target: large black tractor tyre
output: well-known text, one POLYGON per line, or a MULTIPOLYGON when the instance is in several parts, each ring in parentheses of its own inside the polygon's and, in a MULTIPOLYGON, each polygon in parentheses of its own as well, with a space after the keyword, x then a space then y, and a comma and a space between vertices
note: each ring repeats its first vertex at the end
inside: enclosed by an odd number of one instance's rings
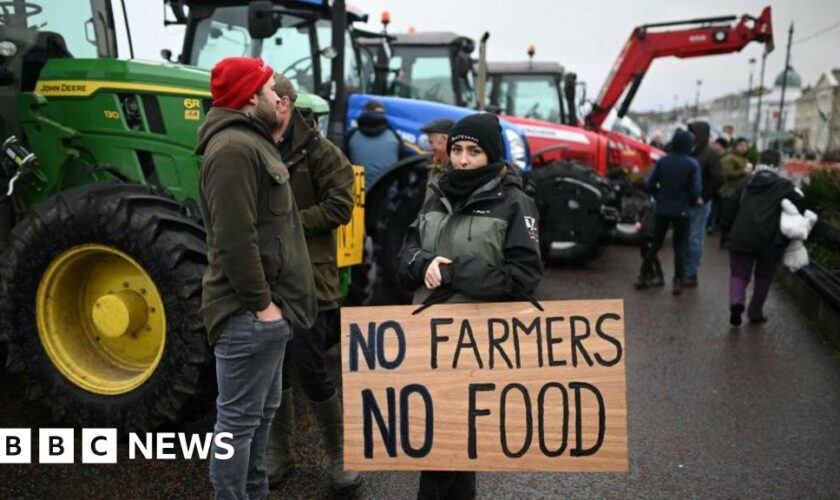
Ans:
POLYGON ((570 162, 556 162, 534 169, 529 178, 530 185, 540 216, 539 230, 542 256, 547 263, 564 263, 581 264, 601 254, 606 227, 605 218, 605 207, 610 193, 608 183, 591 170, 588 166, 575 164, 570 162))
POLYGON ((0 330, 5 334, 9 349, 9 368, 24 375, 28 397, 49 407, 56 422, 76 427, 116 427, 122 432, 139 432, 177 423, 204 405, 214 388, 212 357, 199 313, 202 275, 206 266, 205 231, 179 203, 142 185, 104 182, 77 187, 55 195, 29 212, 15 228, 0 267, 0 330), (116 322, 118 309, 105 307, 110 314, 96 313, 100 305, 112 307, 119 300, 113 296, 128 297, 129 312, 124 323, 116 322), (114 281, 113 289, 103 292, 96 287, 108 286, 114 281))
POLYGON ((372 303, 379 305, 388 305, 411 304, 412 292, 402 287, 397 280, 399 268, 399 254, 407 229, 415 220, 423 205, 426 191, 427 169, 423 166, 405 170, 395 184, 397 188, 388 199, 384 209, 377 219, 374 243, 374 256, 377 268, 375 289, 372 303))

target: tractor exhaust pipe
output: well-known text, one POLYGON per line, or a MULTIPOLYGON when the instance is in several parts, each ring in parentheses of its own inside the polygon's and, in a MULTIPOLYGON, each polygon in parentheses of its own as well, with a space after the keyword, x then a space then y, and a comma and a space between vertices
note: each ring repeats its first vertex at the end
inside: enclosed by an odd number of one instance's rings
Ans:
POLYGON ((577 126, 578 122, 576 99, 577 75, 571 72, 564 75, 564 96, 566 100, 568 111, 566 122, 566 125, 577 126))
POLYGON ((487 72, 486 47, 490 34, 489 32, 485 32, 480 41, 478 67, 478 72, 476 85, 477 101, 477 109, 480 111, 484 111, 485 107, 485 103, 487 72))

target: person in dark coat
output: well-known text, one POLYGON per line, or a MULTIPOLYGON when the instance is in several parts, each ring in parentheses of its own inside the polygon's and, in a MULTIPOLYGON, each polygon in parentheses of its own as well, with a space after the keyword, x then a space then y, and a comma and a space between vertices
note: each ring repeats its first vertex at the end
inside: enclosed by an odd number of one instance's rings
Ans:
POLYGON ((338 227, 350 221, 354 204, 353 193, 354 173, 349 161, 339 149, 309 125, 296 107, 297 91, 288 78, 277 74, 274 89, 280 99, 278 109, 279 125, 276 131, 280 137, 277 149, 289 172, 289 181, 298 209, 314 276, 318 307, 314 325, 309 329, 296 328, 287 348, 283 367, 282 402, 272 423, 266 458, 266 467, 271 488, 276 488, 287 474, 294 469, 293 436, 295 428, 291 377, 295 377, 306 396, 324 440, 330 461, 330 479, 334 490, 343 491, 359 486, 361 480, 358 472, 343 470, 343 417, 340 395, 327 369, 325 348, 328 338, 338 335, 340 328, 339 302, 341 298, 339 271, 336 261, 338 227))
MULTIPOLYGON (((477 113, 461 119, 451 130, 448 147, 452 169, 448 169, 432 185, 433 194, 407 232, 400 254, 399 279, 405 288, 416 291, 413 300, 415 304, 513 301, 531 298, 542 276, 543 268, 539 250, 538 215, 535 203, 523 190, 521 177, 517 169, 503 161, 504 150, 498 116, 487 113, 477 113)), ((422 471, 418 494, 418 499, 474 499, 476 494, 475 472, 447 471, 422 471)))
POLYGON ((215 356, 217 389, 215 434, 231 433, 232 455, 225 460, 214 442, 209 462, 210 478, 217 499, 266 498, 270 483, 264 466, 266 449, 272 419, 281 404, 282 369, 285 352, 293 328, 309 329, 315 320, 317 305, 312 268, 298 210, 288 180, 290 174, 275 148, 273 132, 279 124, 277 109, 280 99, 274 90, 274 71, 260 59, 230 56, 216 64, 211 72, 210 85, 213 104, 198 132, 197 154, 202 155, 199 199, 201 213, 207 233, 207 264, 202 283, 202 316, 215 356))
POLYGON ((742 324, 742 315, 745 310, 746 289, 754 275, 753 295, 746 311, 750 323, 763 323, 767 321, 763 308, 776 269, 784 254, 788 241, 780 231, 781 201, 788 198, 800 211, 804 211, 804 199, 789 180, 780 177, 777 171, 781 158, 777 150, 768 150, 761 153, 754 174, 738 183, 729 205, 729 210, 722 221, 729 229, 730 271, 730 285, 729 296, 731 325, 738 326, 742 324))
POLYGON ((701 187, 699 163, 690 156, 693 144, 692 135, 686 131, 678 130, 673 137, 669 154, 659 159, 655 165, 647 181, 649 192, 655 197, 655 221, 653 254, 657 255, 663 244, 668 228, 673 227, 673 240, 675 259, 673 290, 674 295, 682 294, 682 285, 685 269, 689 208, 700 203, 701 187))
POLYGON ((353 164, 365 166, 365 187, 370 188, 380 176, 392 166, 398 162, 401 156, 402 142, 398 134, 391 126, 387 118, 384 105, 378 101, 372 99, 365 106, 362 112, 357 119, 358 128, 351 131, 347 139, 348 155, 353 164))
POLYGON ((689 131, 694 135, 695 145, 692 154, 700 164, 702 189, 702 203, 694 205, 689 209, 688 248, 685 273, 686 277, 684 284, 689 287, 698 286, 697 273, 702 261, 706 232, 706 227, 712 207, 712 203, 724 181, 720 160, 720 154, 709 144, 710 138, 710 128, 708 122, 698 121, 688 125, 689 131))

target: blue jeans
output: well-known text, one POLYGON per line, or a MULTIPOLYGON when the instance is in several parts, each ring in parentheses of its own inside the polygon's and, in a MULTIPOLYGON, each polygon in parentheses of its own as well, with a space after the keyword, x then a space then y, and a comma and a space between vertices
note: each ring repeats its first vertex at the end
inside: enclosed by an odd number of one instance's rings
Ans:
POLYGON ((214 433, 229 432, 233 437, 223 441, 233 447, 233 456, 227 459, 217 459, 216 454, 226 455, 230 451, 217 447, 214 439, 210 459, 210 477, 217 499, 258 500, 267 497, 269 486, 264 460, 271 422, 281 402, 282 386, 282 366, 286 345, 292 333, 287 321, 259 322, 251 312, 235 314, 226 321, 214 349, 216 360, 216 373, 218 389, 217 416, 214 433))
POLYGON ((706 227, 711 209, 711 201, 704 203, 703 207, 694 206, 689 209, 689 225, 688 248, 685 273, 686 276, 696 276, 698 270, 701 264, 704 248, 706 227))

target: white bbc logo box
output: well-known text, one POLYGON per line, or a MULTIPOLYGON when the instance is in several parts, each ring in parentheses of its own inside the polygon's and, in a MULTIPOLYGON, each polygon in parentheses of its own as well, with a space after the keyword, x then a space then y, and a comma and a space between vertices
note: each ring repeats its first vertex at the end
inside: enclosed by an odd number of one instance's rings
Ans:
POLYGON ((39 462, 50 464, 74 464, 74 429, 70 428, 48 428, 46 429, 39 429, 39 462))
POLYGON ((112 429, 102 428, 100 429, 82 429, 82 463, 113 464, 117 463, 117 429, 112 429))
MULTIPOLYGON (((45 428, 38 430, 38 462, 45 464, 74 464, 75 449, 74 428, 45 428)), ((82 429, 81 437, 82 463, 111 464, 117 463, 117 429, 82 429)), ((32 434, 31 429, 21 428, 0 428, 0 464, 28 464, 33 462, 32 451, 32 434)))
POLYGON ((27 428, 0 428, 0 464, 26 464, 31 463, 31 430, 27 428))

